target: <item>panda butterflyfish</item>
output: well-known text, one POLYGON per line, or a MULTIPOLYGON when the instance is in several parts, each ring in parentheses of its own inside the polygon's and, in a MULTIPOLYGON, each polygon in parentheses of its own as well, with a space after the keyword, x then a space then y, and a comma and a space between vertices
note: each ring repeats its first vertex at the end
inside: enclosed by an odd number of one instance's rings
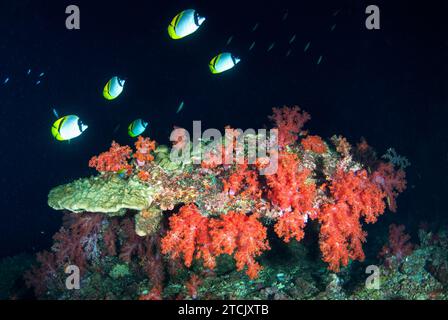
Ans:
POLYGON ((125 80, 115 76, 108 81, 103 90, 103 95, 105 99, 109 100, 113 100, 117 98, 123 91, 125 82, 125 80))
POLYGON ((168 27, 168 32, 169 36, 173 39, 180 39, 185 37, 195 32, 202 24, 205 20, 205 17, 201 17, 198 12, 193 9, 189 9, 181 12, 175 16, 171 22, 168 27))
POLYGON ((70 140, 75 138, 81 135, 88 127, 80 120, 78 116, 74 115, 69 115, 58 119, 54 123, 51 129, 53 135, 57 140, 61 141, 70 140))
POLYGON ((137 119, 130 124, 128 128, 128 132, 129 136, 133 138, 138 136, 142 134, 146 129, 148 125, 148 123, 141 119, 137 119))
POLYGON ((212 59, 209 64, 210 71, 214 74, 222 73, 223 72, 233 68, 234 66, 240 62, 240 58, 237 57, 230 53, 226 52, 219 54, 212 59))

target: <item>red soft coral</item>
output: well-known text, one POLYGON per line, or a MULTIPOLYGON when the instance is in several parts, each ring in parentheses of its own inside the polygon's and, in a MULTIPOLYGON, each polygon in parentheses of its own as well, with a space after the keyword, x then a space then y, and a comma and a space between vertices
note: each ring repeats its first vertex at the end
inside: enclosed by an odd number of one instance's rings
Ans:
POLYGON ((162 240, 162 252, 165 254, 170 254, 173 259, 182 256, 187 267, 191 266, 193 258, 202 259, 205 267, 212 269, 216 267, 216 257, 222 254, 233 255, 236 261, 237 268, 240 272, 247 266, 247 275, 252 278, 256 277, 261 267, 255 260, 264 250, 270 249, 266 239, 266 229, 258 219, 260 217, 256 214, 249 216, 242 213, 230 212, 218 218, 209 218, 202 216, 195 205, 188 205, 181 208, 179 213, 170 218, 170 229, 167 234, 162 240))
POLYGON ((306 122, 312 118, 306 111, 301 112, 301 109, 297 106, 293 107, 273 108, 273 115, 269 117, 275 124, 275 125, 278 130, 278 144, 280 147, 284 147, 293 143, 297 141, 298 136, 306 122))
POLYGON ((197 299, 198 293, 198 289, 201 284, 202 284, 202 281, 197 274, 193 274, 190 278, 185 285, 188 292, 188 295, 193 299, 197 299))
POLYGON ((327 147, 321 137, 315 135, 313 136, 309 136, 301 140, 301 144, 305 150, 314 152, 320 154, 326 153, 327 151, 327 147))
POLYGON ((142 258, 145 254, 144 238, 138 236, 135 232, 134 221, 130 218, 125 218, 121 223, 121 230, 124 240, 120 250, 119 258, 124 261, 130 263, 134 254, 142 258))
POLYGON ((405 171, 401 169, 397 170, 396 171, 392 163, 387 163, 381 162, 378 167, 372 175, 372 181, 380 187, 386 195, 389 208, 392 212, 396 212, 397 207, 396 203, 396 199, 398 195, 406 189, 406 176, 405 171))
POLYGON ((313 206, 313 202, 316 194, 316 187, 313 182, 308 181, 311 173, 309 169, 301 168, 299 159, 295 154, 284 152, 279 153, 277 173, 271 175, 267 175, 266 178, 269 190, 267 195, 272 204, 280 208, 282 214, 276 223, 275 230, 279 237, 283 237, 286 242, 289 242, 291 238, 296 238, 299 242, 303 237, 303 229, 308 217, 315 218, 316 211, 313 206))
POLYGON ((154 159, 153 155, 150 153, 155 150, 156 146, 156 143, 148 138, 144 138, 140 135, 135 143, 136 151, 133 156, 136 160, 137 162, 137 166, 142 166, 149 162, 153 161, 154 159))
POLYGON ((261 195, 261 191, 256 170, 250 169, 246 161, 244 164, 237 164, 235 170, 227 179, 223 180, 223 191, 228 194, 232 196, 237 195, 237 194, 244 198, 259 198, 261 195))
POLYGON ((372 223, 376 222, 378 216, 384 212, 385 208, 384 199, 385 195, 377 185, 371 182, 365 170, 361 170, 356 172, 350 171, 346 172, 340 168, 336 172, 332 179, 330 187, 330 191, 333 202, 325 205, 321 208, 318 218, 321 223, 320 238, 320 245, 324 261, 329 263, 329 269, 338 272, 341 264, 346 267, 350 259, 355 260, 364 260, 364 254, 362 248, 362 243, 365 242, 366 233, 362 230, 361 221, 362 217, 368 223, 372 223))
POLYGON ((90 159, 89 163, 89 167, 94 168, 100 172, 117 172, 121 170, 125 170, 127 171, 131 169, 131 167, 128 162, 132 151, 129 146, 121 146, 113 140, 110 150, 106 152, 101 153, 99 156, 95 156, 90 159))
POLYGON ((413 244, 408 242, 411 238, 409 235, 404 233, 405 227, 404 225, 399 225, 391 224, 389 227, 389 241, 388 245, 384 245, 379 255, 381 257, 385 259, 386 266, 391 267, 394 262, 399 263, 407 256, 411 254, 414 248, 413 244))
POLYGON ((162 240, 162 252, 165 254, 171 254, 172 259, 176 259, 182 256, 187 267, 191 266, 193 258, 202 258, 206 267, 213 269, 216 265, 216 261, 211 248, 211 239, 209 233, 208 218, 201 215, 198 209, 195 205, 191 204, 181 208, 178 214, 173 215, 169 220, 170 229, 166 235, 162 240))
POLYGON ((52 279, 56 278, 58 269, 59 267, 57 263, 55 253, 44 251, 37 253, 36 259, 37 265, 34 266, 29 270, 25 272, 24 277, 25 283, 28 288, 33 288, 36 296, 39 297, 44 295, 47 290, 48 282, 52 279))
POLYGON ((210 220, 210 232, 213 244, 214 251, 216 255, 224 254, 233 255, 236 261, 237 270, 241 272, 247 265, 247 275, 253 279, 257 276, 262 267, 255 261, 255 257, 261 255, 263 251, 270 249, 269 245, 266 239, 267 235, 266 229, 258 219, 260 215, 254 214, 248 216, 242 213, 230 212, 217 219, 210 220))

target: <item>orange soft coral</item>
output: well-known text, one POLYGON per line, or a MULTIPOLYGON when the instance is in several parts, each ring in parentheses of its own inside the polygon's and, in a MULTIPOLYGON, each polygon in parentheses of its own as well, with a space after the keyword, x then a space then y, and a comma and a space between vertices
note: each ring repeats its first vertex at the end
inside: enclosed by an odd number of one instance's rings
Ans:
POLYGON ((117 172, 123 170, 129 171, 131 167, 128 162, 132 151, 130 147, 126 146, 121 146, 113 140, 110 150, 106 152, 101 153, 99 156, 95 156, 90 159, 89 163, 89 167, 94 168, 100 172, 117 172))
POLYGON ((156 146, 155 145, 155 141, 153 141, 148 138, 144 138, 141 136, 139 136, 138 139, 135 144, 136 150, 135 154, 132 156, 137 160, 137 164, 138 166, 142 166, 144 165, 148 162, 150 162, 154 160, 154 156, 150 153, 155 150, 156 146))
POLYGON ((278 130, 278 143, 280 147, 284 147, 293 143, 297 141, 299 135, 304 125, 307 121, 311 119, 311 116, 305 111, 301 112, 301 109, 297 106, 293 107, 273 108, 273 115, 269 117, 275 124, 275 125, 278 130))
POLYGON ((327 151, 327 147, 321 137, 315 135, 313 136, 309 136, 303 139, 302 139, 301 143, 303 147, 305 150, 314 152, 320 154, 326 153, 327 151))
POLYGON ((146 182, 148 181, 150 177, 150 173, 146 171, 143 170, 138 172, 138 177, 141 181, 146 182))
POLYGON ((385 206, 384 199, 385 195, 377 185, 371 182, 365 170, 361 170, 356 172, 350 171, 346 172, 339 167, 332 179, 330 187, 330 193, 334 203, 324 204, 319 213, 318 218, 321 224, 320 235, 320 246, 323 256, 323 260, 329 264, 329 269, 338 273, 340 265, 346 266, 350 259, 355 260, 364 260, 364 253, 362 249, 362 243, 365 242, 366 233, 362 229, 361 220, 363 217, 366 223, 374 223, 377 219, 385 210, 385 206))

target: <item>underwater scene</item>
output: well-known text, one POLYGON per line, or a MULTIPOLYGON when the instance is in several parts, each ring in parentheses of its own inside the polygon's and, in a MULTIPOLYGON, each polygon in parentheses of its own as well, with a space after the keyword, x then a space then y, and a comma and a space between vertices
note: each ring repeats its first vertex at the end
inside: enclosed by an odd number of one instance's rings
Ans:
POLYGON ((448 181, 448 85, 446 0, 425 2, 337 0, 298 1, 84 1, 2 0, 0 7, 0 73, 1 149, 0 300, 448 300, 448 217, 445 205, 448 181))

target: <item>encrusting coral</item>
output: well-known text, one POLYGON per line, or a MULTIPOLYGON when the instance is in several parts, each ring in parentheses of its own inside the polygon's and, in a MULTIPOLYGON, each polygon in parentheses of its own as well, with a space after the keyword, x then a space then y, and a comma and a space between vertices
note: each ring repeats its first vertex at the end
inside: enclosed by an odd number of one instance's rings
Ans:
MULTIPOLYGON (((172 263, 181 263, 190 268, 195 260, 201 260, 204 267, 210 269, 216 268, 218 256, 225 254, 233 257, 238 270, 245 270, 249 278, 255 278, 263 267, 255 259, 270 249, 267 230, 272 227, 275 234, 286 242, 303 240, 305 226, 312 221, 319 226, 319 243, 323 259, 335 273, 352 260, 364 260, 362 245, 366 240, 367 233, 363 229, 363 223, 375 223, 388 206, 392 211, 396 211, 396 196, 406 188, 405 171, 379 159, 365 139, 354 149, 343 136, 334 136, 327 142, 319 136, 312 136, 302 129, 311 116, 297 107, 274 109, 271 117, 277 129, 278 147, 268 151, 278 156, 278 168, 273 174, 261 175, 259 170, 266 165, 266 159, 260 158, 254 163, 245 162, 231 165, 220 165, 221 156, 209 155, 207 164, 202 165, 173 163, 170 159, 168 146, 159 146, 147 138, 139 137, 135 145, 136 151, 113 142, 109 151, 91 159, 89 165, 99 171, 100 175, 79 180, 52 190, 47 203, 56 210, 67 210, 81 216, 102 213, 102 220, 126 219, 126 238, 135 244, 125 256, 127 245, 123 245, 121 256, 129 260, 133 252, 143 256, 147 246, 137 239, 151 239, 152 245, 172 263), (134 235, 130 236, 130 215, 134 216, 132 224, 134 235)), ((122 223, 114 222, 106 233, 105 240, 112 254, 113 233, 121 233, 122 223)), ((140 298, 160 297, 163 290, 160 279, 155 281, 154 290, 140 298)), ((162 261, 158 258, 153 261, 160 265, 162 261)))

